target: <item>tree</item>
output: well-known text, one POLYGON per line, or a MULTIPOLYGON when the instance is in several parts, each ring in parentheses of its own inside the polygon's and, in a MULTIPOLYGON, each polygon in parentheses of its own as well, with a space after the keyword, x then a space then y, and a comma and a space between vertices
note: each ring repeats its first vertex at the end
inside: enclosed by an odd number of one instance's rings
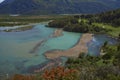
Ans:
POLYGON ((78 57, 79 58, 81 59, 85 57, 86 53, 80 53, 78 57))
POLYGON ((111 52, 106 52, 106 54, 102 56, 103 61, 104 60, 108 60, 112 58, 113 53, 111 52))
POLYGON ((104 48, 108 45, 108 41, 105 41, 102 47, 104 48))
POLYGON ((120 34, 119 32, 118 38, 120 41, 120 34))

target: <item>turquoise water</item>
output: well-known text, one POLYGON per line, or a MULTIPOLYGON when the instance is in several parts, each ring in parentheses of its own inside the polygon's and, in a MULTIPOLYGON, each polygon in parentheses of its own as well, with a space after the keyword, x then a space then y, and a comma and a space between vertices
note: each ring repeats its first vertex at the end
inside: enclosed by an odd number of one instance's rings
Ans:
POLYGON ((8 74, 21 73, 25 72, 28 67, 40 64, 45 62, 49 60, 45 58, 44 53, 47 51, 56 49, 60 49, 65 50, 76 44, 79 39, 81 35, 80 33, 64 32, 63 31, 63 36, 62 36, 55 38, 51 38, 51 36, 53 33, 55 29, 51 28, 49 28, 45 27, 45 24, 38 24, 31 30, 30 30, 19 32, 0 32, 0 74, 8 74), (31 51, 35 48, 35 50, 32 54, 31 51), (39 44, 42 40, 43 42, 40 44, 39 44), (36 49, 35 47, 37 45, 36 49))
MULTIPOLYGON (((77 42, 80 39, 81 35, 80 33, 76 33, 68 32, 63 31, 63 36, 57 37, 51 37, 54 32, 54 30, 56 29, 52 28, 45 27, 45 22, 44 24, 40 23, 42 24, 36 24, 32 30, 30 30, 19 32, 0 32, 0 75, 2 74, 6 74, 23 73, 28 73, 25 71, 29 70, 28 68, 36 66, 38 67, 44 63, 49 61, 44 55, 45 52, 47 51, 59 49, 60 50, 65 50, 70 48, 74 46, 77 42)), ((100 51, 100 47, 102 46, 105 41, 109 41, 110 44, 115 44, 116 42, 116 40, 105 35, 95 35, 92 41, 88 44, 89 54, 92 55, 99 55, 100 51)), ((64 57, 62 57, 63 61, 64 64, 66 60, 66 58, 64 57)))

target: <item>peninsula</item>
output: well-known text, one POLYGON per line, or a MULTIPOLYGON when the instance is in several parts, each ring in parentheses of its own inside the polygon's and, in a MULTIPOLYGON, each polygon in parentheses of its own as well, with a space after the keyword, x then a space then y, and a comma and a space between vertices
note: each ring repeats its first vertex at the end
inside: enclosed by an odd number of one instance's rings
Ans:
POLYGON ((87 34, 83 34, 81 38, 75 46, 67 50, 63 51, 62 50, 48 51, 46 52, 45 55, 48 59, 53 59, 58 58, 62 56, 69 57, 78 57, 79 54, 83 52, 86 53, 88 52, 87 43, 88 43, 92 40, 93 36, 93 34, 85 33, 87 34))

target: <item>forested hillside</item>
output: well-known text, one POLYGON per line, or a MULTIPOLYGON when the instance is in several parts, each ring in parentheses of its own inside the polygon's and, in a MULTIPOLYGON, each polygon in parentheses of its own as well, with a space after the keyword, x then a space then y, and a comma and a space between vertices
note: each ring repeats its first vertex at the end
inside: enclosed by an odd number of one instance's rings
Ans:
POLYGON ((97 13, 106 11, 116 9, 120 7, 120 1, 118 0, 5 0, 4 2, 0 4, 0 14, 77 14, 86 13, 84 14, 93 13, 97 13))

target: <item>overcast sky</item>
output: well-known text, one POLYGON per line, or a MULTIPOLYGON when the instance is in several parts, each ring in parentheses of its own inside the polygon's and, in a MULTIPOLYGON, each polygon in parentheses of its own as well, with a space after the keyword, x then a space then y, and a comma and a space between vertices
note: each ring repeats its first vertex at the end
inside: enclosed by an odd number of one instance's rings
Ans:
POLYGON ((0 0, 0 3, 4 1, 5 0, 0 0))

